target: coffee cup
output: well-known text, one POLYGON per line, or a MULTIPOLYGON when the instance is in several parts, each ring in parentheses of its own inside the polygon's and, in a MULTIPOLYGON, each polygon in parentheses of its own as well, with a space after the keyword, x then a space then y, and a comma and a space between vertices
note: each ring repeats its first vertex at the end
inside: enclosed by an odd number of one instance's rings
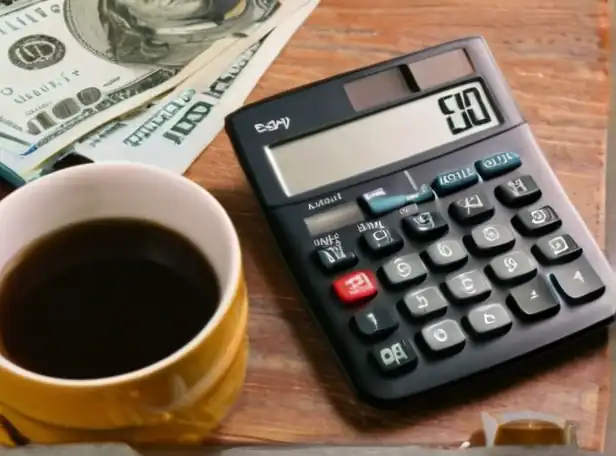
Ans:
POLYGON ((248 345, 246 332, 248 304, 238 237, 231 220, 219 202, 201 186, 181 176, 151 166, 126 163, 84 164, 55 172, 21 187, 0 201, 0 335, 0 412, 5 422, 4 438, 0 431, 0 444, 12 445, 17 437, 40 444, 97 441, 122 441, 134 444, 165 443, 197 443, 209 434, 229 412, 241 392, 246 369, 248 345))

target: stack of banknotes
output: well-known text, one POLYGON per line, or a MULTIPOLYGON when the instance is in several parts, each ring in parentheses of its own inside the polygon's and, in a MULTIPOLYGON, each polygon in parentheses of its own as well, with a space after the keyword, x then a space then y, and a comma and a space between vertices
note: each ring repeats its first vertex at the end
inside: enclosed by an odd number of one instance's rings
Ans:
POLYGON ((182 174, 222 129, 225 116, 242 105, 263 74, 297 30, 317 6, 319 0, 0 0, 0 60, 0 111, 0 177, 18 187, 51 171, 59 161, 75 156, 96 162, 124 160, 155 165, 182 174))

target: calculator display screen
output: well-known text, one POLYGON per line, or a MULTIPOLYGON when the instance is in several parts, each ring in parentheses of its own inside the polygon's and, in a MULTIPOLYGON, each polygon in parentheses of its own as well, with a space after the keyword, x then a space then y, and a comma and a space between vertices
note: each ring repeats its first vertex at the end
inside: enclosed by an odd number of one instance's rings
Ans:
POLYGON ((288 196, 300 194, 375 169, 497 126, 501 123, 481 83, 473 80, 417 100, 311 135, 276 146, 265 149, 283 189, 288 196))

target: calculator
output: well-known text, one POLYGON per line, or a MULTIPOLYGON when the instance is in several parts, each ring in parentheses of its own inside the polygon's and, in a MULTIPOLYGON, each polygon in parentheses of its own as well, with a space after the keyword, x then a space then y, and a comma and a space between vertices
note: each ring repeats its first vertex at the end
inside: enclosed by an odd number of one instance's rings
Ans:
POLYGON ((239 161, 259 201, 281 253, 312 315, 326 336, 348 380, 361 399, 377 406, 386 406, 526 356, 586 330, 609 322, 615 314, 613 271, 557 179, 521 113, 485 41, 480 37, 468 37, 332 77, 247 105, 227 117, 225 127, 239 161))

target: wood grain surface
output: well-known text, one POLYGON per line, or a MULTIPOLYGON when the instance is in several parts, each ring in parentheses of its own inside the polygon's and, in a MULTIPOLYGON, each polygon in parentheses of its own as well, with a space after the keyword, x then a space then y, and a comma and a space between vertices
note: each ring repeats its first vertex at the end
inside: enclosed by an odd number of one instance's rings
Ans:
MULTIPOLYGON (((529 371, 514 371, 503 378, 476 382, 447 396, 417 401, 406 405, 402 411, 379 412, 356 403, 317 328, 304 309, 274 245, 254 197, 235 158, 227 136, 222 132, 190 169, 186 175, 214 193, 230 213, 240 233, 251 300, 250 335, 252 346, 248 378, 240 402, 212 440, 225 443, 288 442, 352 443, 367 442, 407 443, 444 446, 460 444, 478 427, 480 411, 534 410, 557 414, 580 423, 579 437, 583 448, 601 451, 609 393, 609 375, 605 341, 568 351, 563 357, 529 371)), ((466 35, 484 35, 508 81, 521 108, 570 197, 599 242, 603 244, 603 171, 608 100, 608 5, 602 0, 324 0, 268 71, 248 101, 254 101, 309 82, 466 35)))

